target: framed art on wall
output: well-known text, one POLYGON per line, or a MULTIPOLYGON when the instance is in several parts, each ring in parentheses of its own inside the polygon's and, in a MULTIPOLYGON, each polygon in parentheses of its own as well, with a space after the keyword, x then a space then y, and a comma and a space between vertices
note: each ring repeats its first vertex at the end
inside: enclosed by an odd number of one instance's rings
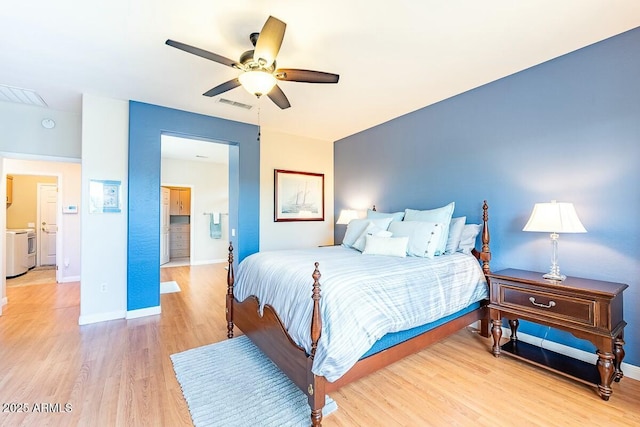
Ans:
POLYGON ((117 213, 121 212, 121 181, 107 180, 90 180, 90 189, 89 187, 90 200, 89 213, 117 213))
POLYGON ((324 221, 324 174, 283 170, 277 169, 274 172, 274 222, 297 221, 324 221))

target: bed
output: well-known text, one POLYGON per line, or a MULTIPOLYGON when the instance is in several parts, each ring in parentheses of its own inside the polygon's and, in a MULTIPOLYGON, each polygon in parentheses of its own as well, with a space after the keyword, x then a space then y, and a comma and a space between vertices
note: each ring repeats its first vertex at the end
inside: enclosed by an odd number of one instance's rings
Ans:
POLYGON ((237 289, 233 263, 233 246, 229 246, 226 305, 227 334, 230 339, 234 336, 234 325, 240 329, 307 395, 311 411, 311 426, 321 426, 325 395, 351 382, 420 350, 479 320, 482 336, 489 337, 486 293, 479 292, 483 282, 486 289, 486 276, 479 282, 474 274, 464 271, 476 269, 482 277, 490 272, 489 263, 491 256, 489 248, 488 207, 485 200, 483 207, 480 250, 472 249, 472 256, 460 254, 448 255, 426 261, 407 258, 402 261, 402 272, 396 272, 392 257, 368 257, 338 246, 305 250, 261 253, 245 258, 239 271, 237 289), (421 304, 431 298, 422 291, 439 281, 450 269, 455 277, 453 291, 443 290, 439 283, 431 304, 421 304), (411 283, 411 291, 388 293, 400 295, 392 303, 380 302, 385 289, 405 289, 411 283), (334 313, 342 307, 350 311, 348 321, 334 313), (413 300, 413 305, 401 310, 402 300, 413 300), (364 291, 374 279, 383 284, 364 291), (361 269, 349 277, 350 265, 361 269), (364 314, 353 310, 357 306, 367 307, 364 314), (446 300, 455 300, 454 304, 444 306, 446 300), (380 324, 375 316, 387 318, 380 324), (430 278, 434 269, 438 271, 434 279, 430 278), (353 352, 345 352, 345 346, 353 348, 353 352), (470 258, 474 268, 468 267, 470 258), (316 258, 313 263, 304 260, 316 258), (325 276, 319 271, 324 267, 325 276))

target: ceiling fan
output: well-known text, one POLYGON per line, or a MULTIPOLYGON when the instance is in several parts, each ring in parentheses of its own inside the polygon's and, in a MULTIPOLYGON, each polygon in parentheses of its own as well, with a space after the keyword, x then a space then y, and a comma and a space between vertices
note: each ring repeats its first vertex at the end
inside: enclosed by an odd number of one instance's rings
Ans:
POLYGON ((242 71, 238 77, 217 86, 202 94, 211 97, 218 95, 241 85, 249 92, 259 97, 265 94, 281 109, 285 109, 291 106, 286 96, 277 84, 277 80, 310 83, 338 83, 339 75, 331 73, 301 69, 277 68, 275 59, 280 49, 284 36, 286 23, 270 15, 260 33, 252 33, 249 38, 255 49, 244 52, 238 62, 211 52, 176 41, 168 39, 166 44, 184 51, 242 71))

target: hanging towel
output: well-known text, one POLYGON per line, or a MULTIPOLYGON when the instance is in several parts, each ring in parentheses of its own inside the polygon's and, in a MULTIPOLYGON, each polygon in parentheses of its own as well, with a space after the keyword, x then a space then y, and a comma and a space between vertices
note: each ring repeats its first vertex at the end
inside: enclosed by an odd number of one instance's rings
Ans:
POLYGON ((222 239, 222 233, 220 217, 220 212, 209 213, 210 219, 210 237, 213 239, 222 239))

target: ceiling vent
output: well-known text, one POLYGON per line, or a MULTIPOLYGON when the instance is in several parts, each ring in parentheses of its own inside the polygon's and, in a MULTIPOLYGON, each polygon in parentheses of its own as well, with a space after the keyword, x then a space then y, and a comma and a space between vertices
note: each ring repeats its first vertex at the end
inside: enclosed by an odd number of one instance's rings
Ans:
POLYGON ((0 101, 12 102, 43 107, 47 107, 46 103, 41 96, 32 90, 8 86, 4 85, 0 85, 0 101))
POLYGON ((234 101, 224 98, 219 98, 218 102, 224 104, 235 107, 242 108, 248 110, 252 109, 254 107, 251 105, 242 103, 234 101))

